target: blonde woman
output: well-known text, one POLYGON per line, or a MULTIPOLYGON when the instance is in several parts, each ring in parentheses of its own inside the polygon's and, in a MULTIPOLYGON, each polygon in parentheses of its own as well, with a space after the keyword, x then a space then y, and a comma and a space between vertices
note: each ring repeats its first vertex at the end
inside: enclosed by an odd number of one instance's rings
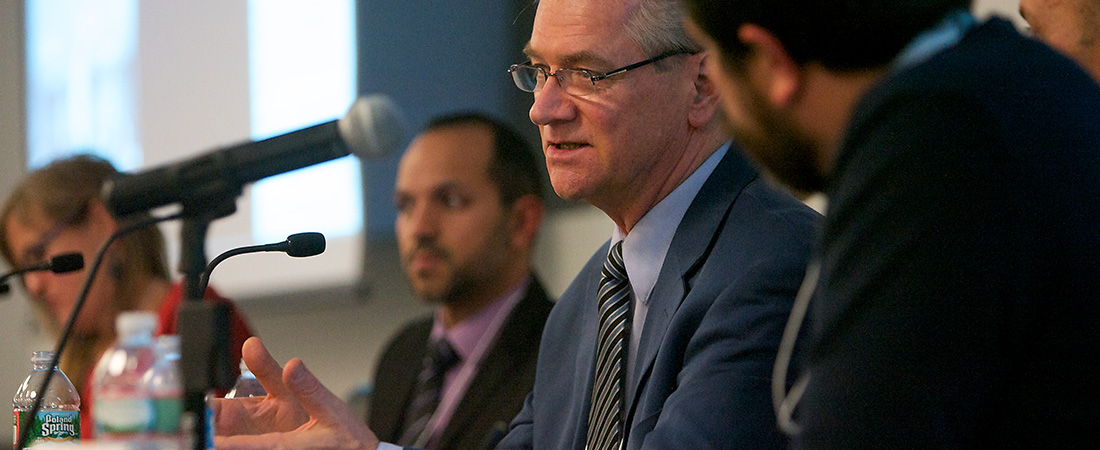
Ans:
MULTIPOLYGON (((54 162, 27 175, 16 187, 0 211, 0 254, 11 267, 23 267, 39 263, 55 255, 73 252, 80 252, 89 264, 99 248, 118 227, 118 223, 107 210, 100 197, 102 183, 118 171, 108 162, 95 156, 79 155, 54 162)), ((92 437, 92 402, 89 382, 92 369, 102 353, 115 341, 114 321, 119 312, 130 310, 155 311, 159 317, 158 334, 176 334, 175 322, 182 295, 181 285, 170 280, 166 261, 163 237, 157 227, 150 226, 118 239, 110 248, 72 332, 70 343, 60 363, 62 369, 72 380, 81 394, 82 438, 92 437)), ((41 325, 56 336, 69 317, 86 274, 87 269, 63 274, 40 272, 24 274, 22 281, 41 325)), ((239 366, 241 344, 252 334, 247 323, 231 302, 230 350, 233 367, 239 366)), ((207 301, 229 302, 209 288, 204 296, 207 301)))

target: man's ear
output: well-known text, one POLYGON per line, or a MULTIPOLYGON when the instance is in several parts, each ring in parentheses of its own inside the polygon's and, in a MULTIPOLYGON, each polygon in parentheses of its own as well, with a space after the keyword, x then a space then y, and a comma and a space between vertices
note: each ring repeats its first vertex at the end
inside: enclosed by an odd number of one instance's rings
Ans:
POLYGON ((508 230, 510 243, 517 248, 531 248, 537 236, 545 210, 544 202, 535 195, 525 195, 514 202, 509 211, 508 230))
POLYGON ((800 68, 779 40, 768 30, 753 24, 745 24, 738 29, 738 38, 750 49, 746 67, 751 82, 758 91, 765 93, 768 101, 775 107, 787 107, 796 101, 803 81, 800 68))
POLYGON ((690 56, 689 63, 692 69, 697 72, 694 82, 694 88, 695 96, 689 112, 689 123, 696 127, 701 127, 710 122, 714 116, 720 104, 720 100, 714 84, 717 81, 707 67, 708 59, 716 57, 708 51, 703 51, 698 54, 690 56))

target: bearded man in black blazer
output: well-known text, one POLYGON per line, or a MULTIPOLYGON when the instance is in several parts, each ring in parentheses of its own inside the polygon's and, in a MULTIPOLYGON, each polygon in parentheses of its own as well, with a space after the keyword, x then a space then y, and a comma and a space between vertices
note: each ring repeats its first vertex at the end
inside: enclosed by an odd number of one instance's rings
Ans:
POLYGON ((395 201, 398 214, 395 226, 403 267, 418 298, 436 306, 434 314, 406 325, 387 345, 377 367, 368 419, 369 425, 382 440, 440 450, 488 448, 490 439, 514 417, 532 386, 540 336, 552 304, 530 268, 534 242, 543 211, 539 169, 533 152, 515 132, 495 120, 478 114, 462 114, 435 119, 412 143, 401 160, 396 180, 395 201), (443 369, 436 391, 431 390, 432 347, 445 339, 457 358, 443 369))
POLYGON ((1097 236, 1100 178, 1100 86, 1068 58, 1021 34, 1004 19, 979 20, 970 13, 970 0, 688 0, 700 40, 717 56, 710 65, 730 118, 751 155, 789 184, 828 195, 829 204, 818 256, 819 277, 808 276, 805 292, 816 290, 809 307, 809 332, 797 388, 776 394, 779 417, 797 449, 885 449, 1088 448, 1100 439, 1100 395, 1092 376, 1100 372, 1100 301, 1100 240, 1097 236))

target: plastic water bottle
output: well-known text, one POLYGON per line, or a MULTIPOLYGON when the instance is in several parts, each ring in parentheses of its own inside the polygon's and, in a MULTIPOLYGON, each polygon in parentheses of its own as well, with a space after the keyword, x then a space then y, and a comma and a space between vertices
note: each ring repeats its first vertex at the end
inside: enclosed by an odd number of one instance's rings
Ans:
POLYGON ((156 439, 167 443, 178 442, 180 435, 180 418, 182 410, 183 386, 178 368, 179 352, 179 337, 175 335, 165 335, 157 338, 155 348, 157 357, 156 362, 150 370, 146 372, 141 381, 143 390, 149 394, 153 406, 154 416, 151 430, 156 439))
POLYGON ((229 399, 234 398, 240 398, 266 396, 267 392, 242 360, 240 366, 240 375, 232 389, 226 394, 225 398, 229 399))
MULTIPOLYGON (((244 361, 240 362, 240 375, 232 389, 225 396, 226 399, 266 396, 267 392, 248 368, 244 361)), ((208 406, 207 410, 208 416, 208 433, 207 437, 208 441, 208 450, 212 449, 214 421, 212 410, 208 406)), ((208 398, 207 404, 210 405, 210 399, 208 398)))
POLYGON ((116 318, 117 342, 104 353, 94 370, 92 379, 93 415, 96 439, 113 440, 123 440, 147 437, 155 424, 155 409, 150 395, 142 381, 144 376, 153 366, 156 360, 153 338, 153 332, 158 321, 154 313, 148 312, 124 312, 116 318))
POLYGON ((80 398, 74 386, 66 375, 55 366, 51 368, 50 363, 54 355, 54 351, 34 351, 32 357, 33 371, 20 386, 13 399, 14 426, 13 445, 18 446, 20 426, 29 422, 31 429, 24 447, 28 447, 45 442, 79 442, 80 434, 80 418, 79 414, 80 398), (33 419, 28 415, 36 397, 36 390, 40 388, 47 374, 51 369, 55 372, 45 393, 38 413, 33 419))

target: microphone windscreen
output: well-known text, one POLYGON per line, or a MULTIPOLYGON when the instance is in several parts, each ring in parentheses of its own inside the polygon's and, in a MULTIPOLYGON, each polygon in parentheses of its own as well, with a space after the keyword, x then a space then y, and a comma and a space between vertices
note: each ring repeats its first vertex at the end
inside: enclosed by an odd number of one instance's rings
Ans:
POLYGON ((287 255, 294 257, 305 257, 314 256, 323 253, 326 247, 325 237, 322 233, 314 232, 305 232, 288 236, 287 241, 287 255))
POLYGON ((84 259, 81 253, 69 253, 55 256, 50 259, 49 266, 50 271, 57 273, 63 273, 81 270, 84 266, 84 259))
POLYGON ((358 98, 344 117, 338 120, 338 131, 351 153, 362 159, 381 157, 396 153, 405 142, 405 120, 400 110, 387 96, 376 94, 358 98))

